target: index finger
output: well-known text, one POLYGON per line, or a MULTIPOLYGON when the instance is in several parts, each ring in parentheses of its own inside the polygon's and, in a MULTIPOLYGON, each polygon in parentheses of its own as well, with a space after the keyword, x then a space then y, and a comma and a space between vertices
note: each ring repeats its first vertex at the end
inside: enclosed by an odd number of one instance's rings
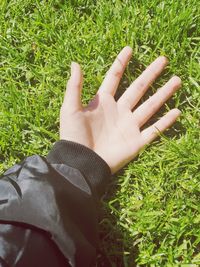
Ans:
POLYGON ((98 91, 99 92, 105 92, 109 93, 114 96, 124 71, 132 55, 132 48, 128 46, 127 46, 123 48, 116 58, 114 62, 108 71, 98 91))

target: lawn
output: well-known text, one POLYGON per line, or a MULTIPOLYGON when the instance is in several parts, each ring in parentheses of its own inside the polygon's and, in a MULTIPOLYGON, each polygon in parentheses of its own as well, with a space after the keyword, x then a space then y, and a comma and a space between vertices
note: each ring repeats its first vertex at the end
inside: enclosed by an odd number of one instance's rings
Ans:
POLYGON ((54 142, 59 139, 59 109, 62 102, 66 81, 69 77, 71 60, 79 62, 84 70, 84 88, 82 96, 83 103, 87 104, 90 98, 94 96, 103 79, 106 72, 117 54, 124 46, 129 45, 133 48, 133 56, 120 85, 116 99, 137 76, 159 55, 166 55, 171 62, 163 74, 149 90, 149 94, 153 93, 173 75, 179 75, 183 82, 182 88, 175 95, 150 122, 150 124, 172 107, 178 107, 182 112, 180 119, 171 129, 141 152, 137 159, 131 162, 112 178, 107 193, 102 201, 103 208, 100 223, 101 247, 106 254, 113 267, 154 266, 173 267, 177 266, 190 267, 200 266, 200 122, 200 83, 200 70, 199 66, 200 56, 200 0, 148 0, 119 1, 93 0, 61 1, 0 0, 0 173, 25 157, 34 154, 46 155, 54 142))

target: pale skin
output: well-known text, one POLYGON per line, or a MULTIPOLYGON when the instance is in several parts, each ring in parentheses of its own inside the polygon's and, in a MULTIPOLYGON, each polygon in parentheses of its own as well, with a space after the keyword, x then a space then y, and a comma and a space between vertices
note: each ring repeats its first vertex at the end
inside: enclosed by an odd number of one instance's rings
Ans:
POLYGON ((121 97, 116 101, 114 97, 120 81, 126 67, 132 55, 132 47, 126 46, 121 51, 108 71, 95 97, 89 102, 88 106, 83 107, 81 100, 81 94, 83 83, 83 75, 79 64, 74 62, 71 64, 71 76, 67 84, 67 88, 62 106, 60 112, 60 139, 67 140, 82 144, 97 153, 109 166, 112 174, 114 174, 137 156, 141 149, 151 142, 174 123, 180 115, 180 110, 174 108, 161 117, 157 122, 143 130, 140 130, 145 124, 160 108, 181 86, 181 80, 178 76, 174 76, 153 95, 147 100, 134 110, 134 108, 150 86, 161 73, 168 63, 167 57, 161 56, 159 57, 149 65, 143 73, 134 81, 130 85, 125 91, 121 97))

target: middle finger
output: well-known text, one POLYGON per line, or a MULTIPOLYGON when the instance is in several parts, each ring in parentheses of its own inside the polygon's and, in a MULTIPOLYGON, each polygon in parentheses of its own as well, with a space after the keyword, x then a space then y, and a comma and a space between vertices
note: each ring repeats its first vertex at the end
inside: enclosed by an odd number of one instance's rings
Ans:
POLYGON ((130 109, 133 109, 134 107, 138 102, 144 94, 151 84, 160 74, 168 63, 168 61, 166 57, 162 56, 160 56, 148 66, 142 74, 135 80, 118 100, 118 104, 123 105, 130 109))

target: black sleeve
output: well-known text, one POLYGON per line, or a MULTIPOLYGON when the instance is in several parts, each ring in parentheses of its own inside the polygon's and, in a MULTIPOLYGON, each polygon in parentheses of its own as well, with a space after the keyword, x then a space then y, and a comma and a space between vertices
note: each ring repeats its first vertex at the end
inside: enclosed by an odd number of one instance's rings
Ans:
POLYGON ((46 158, 36 155, 27 158, 19 164, 17 164, 5 172, 0 182, 0 240, 0 254, 2 266, 15 266, 19 267, 26 266, 77 266, 91 266, 95 260, 98 243, 98 232, 97 225, 99 200, 105 190, 107 184, 111 175, 110 169, 106 162, 92 150, 80 144, 69 141, 62 140, 55 143, 52 149, 46 158), (44 261, 45 255, 49 256, 49 264, 44 261), (51 252, 45 254, 45 250, 51 252), (18 184, 14 187, 12 184, 18 184))

